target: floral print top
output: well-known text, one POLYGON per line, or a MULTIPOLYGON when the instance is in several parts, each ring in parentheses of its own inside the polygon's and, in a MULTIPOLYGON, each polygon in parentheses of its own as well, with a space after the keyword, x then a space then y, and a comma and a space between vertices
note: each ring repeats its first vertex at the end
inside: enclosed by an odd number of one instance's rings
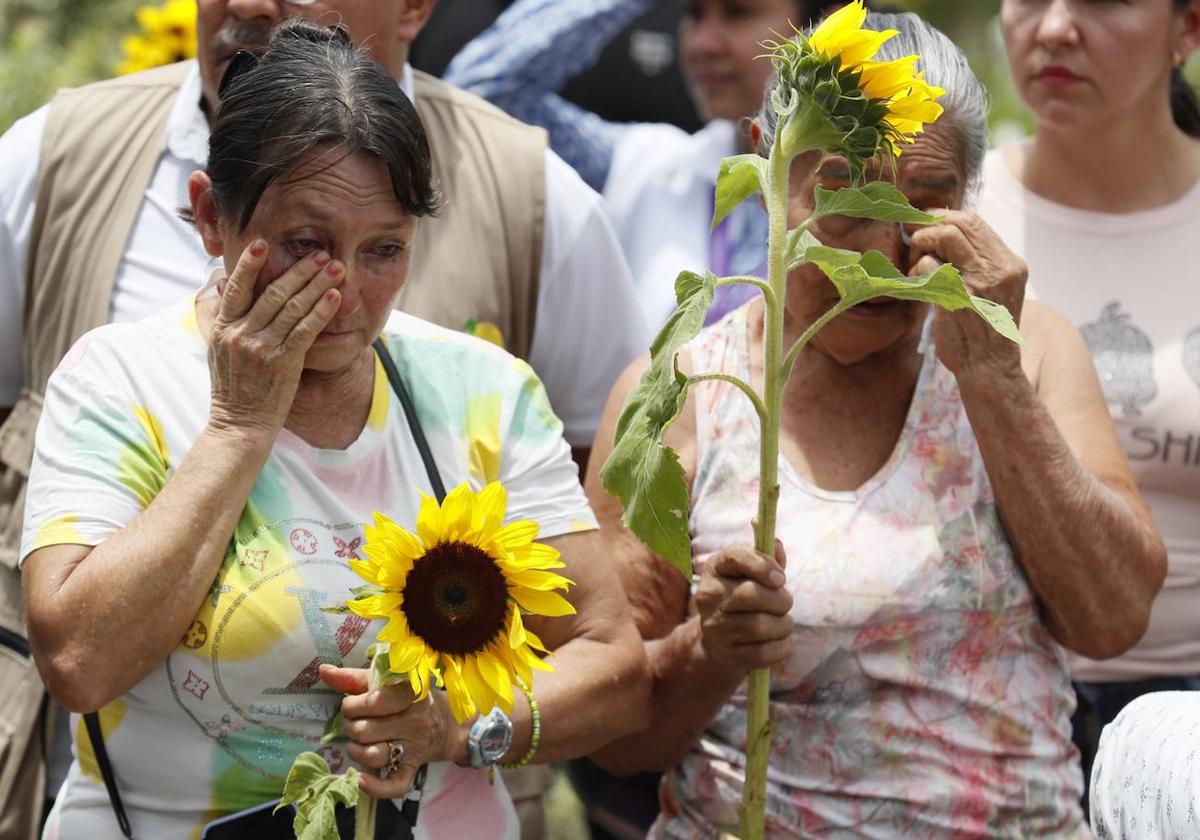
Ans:
MULTIPOLYGON (((767 833, 769 837, 1089 838, 1079 803, 1083 781, 1068 725, 1075 702, 1063 653, 1041 622, 1036 603, 1003 531, 987 474, 953 376, 926 345, 924 362, 899 442, 883 468, 856 491, 832 492, 815 487, 781 458, 778 533, 788 552, 787 574, 796 625, 789 656, 771 675, 771 712, 774 728, 767 797, 767 833)), ((698 569, 713 552, 732 543, 750 544, 758 489, 758 421, 749 403, 726 382, 704 382, 697 387, 697 470, 692 492, 693 556, 698 569)), ((722 708, 700 741, 666 777, 661 790, 663 810, 651 834, 660 838, 716 838, 737 828, 745 755, 745 687, 722 708)), ((696 372, 726 372, 748 379, 748 311, 744 305, 689 345, 696 372)))

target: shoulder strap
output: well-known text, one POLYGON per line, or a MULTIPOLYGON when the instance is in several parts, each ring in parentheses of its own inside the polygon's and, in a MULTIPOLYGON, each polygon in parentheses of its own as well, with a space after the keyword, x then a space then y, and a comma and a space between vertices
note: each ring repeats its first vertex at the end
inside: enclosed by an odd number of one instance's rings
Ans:
POLYGON ((416 414, 415 407, 391 356, 381 338, 377 338, 373 346, 393 390, 401 404, 412 435, 421 457, 432 488, 439 504, 445 499, 446 491, 422 427, 416 414))
MULTIPOLYGON (((439 504, 445 500, 446 491, 411 398, 383 340, 380 336, 373 344, 391 386, 402 406, 410 430, 421 457, 432 488, 439 504)), ((410 829, 415 829, 420 803, 427 772, 427 765, 422 765, 418 770, 409 796, 404 801, 400 811, 410 829)))
MULTIPOLYGON (((433 491, 439 503, 445 499, 446 491, 436 464, 413 403, 396 366, 382 339, 378 337, 373 346, 393 390, 401 404, 411 433, 420 455, 433 491)), ((117 786, 114 772, 107 752, 98 713, 84 714, 85 727, 115 815, 122 834, 128 840, 132 840, 131 827, 117 786)), ((421 795, 427 772, 427 766, 423 765, 419 770, 413 785, 412 793, 402 806, 401 813, 411 828, 416 825, 421 795)))
POLYGON ((93 712, 84 714, 85 727, 115 815, 122 834, 128 840, 132 840, 131 827, 118 790, 113 769, 108 756, 98 713, 93 712))

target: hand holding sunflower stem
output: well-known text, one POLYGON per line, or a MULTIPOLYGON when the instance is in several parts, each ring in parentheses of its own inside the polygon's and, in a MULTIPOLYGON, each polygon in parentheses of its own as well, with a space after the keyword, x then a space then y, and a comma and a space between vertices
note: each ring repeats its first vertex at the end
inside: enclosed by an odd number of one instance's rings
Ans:
MULTIPOLYGON (((815 187, 812 215, 793 230, 787 229, 792 162, 799 155, 812 154, 815 169, 829 153, 846 158, 855 184, 860 184, 871 158, 894 159, 942 110, 935 100, 945 92, 923 81, 916 54, 885 62, 872 61, 881 46, 898 32, 863 30, 866 14, 861 0, 856 0, 828 17, 811 35, 764 43, 779 79, 771 100, 777 129, 767 159, 751 153, 723 160, 717 179, 713 227, 744 200, 761 192, 769 216, 768 278, 702 276, 685 270, 676 281, 677 308, 651 346, 651 360, 638 387, 631 392, 619 418, 613 451, 601 474, 606 489, 623 502, 623 522, 656 553, 692 579, 688 515, 689 489, 676 453, 662 442, 666 431, 682 412, 690 384, 718 379, 739 389, 753 403, 761 425, 759 500, 753 526, 757 555, 772 557, 778 499, 779 437, 783 390, 798 356, 818 331, 844 311, 871 298, 885 296, 930 302, 951 310, 971 309, 999 333, 1019 344, 1020 337, 1009 311, 968 293, 955 267, 946 264, 927 274, 908 278, 876 250, 865 254, 824 246, 808 229, 826 215, 839 215, 929 226, 940 219, 915 209, 891 184, 877 182, 831 192, 815 187), (702 372, 686 377, 676 366, 676 352, 699 333, 717 286, 745 282, 763 290, 763 390, 727 374, 702 372), (788 272, 808 263, 816 265, 836 287, 841 300, 807 329, 785 355, 783 341, 788 272)), ((758 668, 748 678, 746 768, 740 817, 742 840, 761 840, 764 832, 767 771, 771 740, 768 669, 758 668)))
MULTIPOLYGON (((575 613, 572 605, 555 590, 565 590, 573 583, 550 570, 565 566, 556 549, 534 541, 539 527, 529 520, 504 524, 507 492, 497 481, 474 493, 466 483, 449 492, 442 504, 423 496, 415 535, 379 512, 365 529, 364 560, 349 560, 350 567, 366 582, 344 606, 330 609, 387 621, 378 634, 369 670, 321 668, 330 686, 349 692, 327 735, 345 728, 355 741, 349 753, 367 768, 389 768, 399 775, 359 781, 356 840, 373 837, 376 796, 403 796, 424 762, 456 758, 448 732, 494 707, 511 714, 517 683, 532 687, 534 670, 553 670, 541 657, 549 651, 525 624, 523 615, 562 616, 575 613), (402 745, 403 757, 396 759, 396 744, 402 745)), ((298 757, 285 789, 284 801, 298 804, 296 827, 298 840, 337 840, 336 827, 317 822, 316 811, 333 813, 333 800, 320 792, 332 788, 344 805, 343 788, 328 783, 328 770, 312 752, 298 757), (306 778, 293 781, 299 766, 306 778)))

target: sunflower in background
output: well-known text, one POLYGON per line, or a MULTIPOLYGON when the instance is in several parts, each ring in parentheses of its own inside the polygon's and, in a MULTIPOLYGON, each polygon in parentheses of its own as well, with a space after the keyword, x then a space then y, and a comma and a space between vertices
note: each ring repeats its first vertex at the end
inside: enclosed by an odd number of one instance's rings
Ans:
POLYGON ((124 37, 121 44, 124 57, 117 69, 119 74, 130 74, 196 57, 196 0, 167 0, 158 6, 147 5, 138 8, 135 15, 141 32, 124 37))
POLYGON ((423 496, 414 536, 381 513, 375 513, 375 525, 365 527, 364 561, 351 560, 348 565, 367 582, 345 606, 363 618, 388 620, 376 638, 389 646, 390 671, 406 675, 418 700, 426 696, 434 683, 445 686, 453 715, 460 723, 495 706, 509 714, 514 702, 513 685, 532 687, 532 670, 553 670, 539 655, 549 652, 538 637, 524 626, 522 615, 563 616, 576 612, 570 603, 553 590, 565 590, 572 582, 549 570, 564 567, 557 550, 535 541, 539 526, 530 520, 505 524, 506 490, 499 482, 491 482, 476 495, 466 483, 449 492, 441 506, 431 497, 423 496))

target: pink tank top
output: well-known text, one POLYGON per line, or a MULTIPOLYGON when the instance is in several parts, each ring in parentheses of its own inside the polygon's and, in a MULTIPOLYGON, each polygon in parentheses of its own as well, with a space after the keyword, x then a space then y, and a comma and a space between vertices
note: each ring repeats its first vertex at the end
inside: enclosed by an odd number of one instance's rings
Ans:
MULTIPOLYGON (((833 492, 814 487, 781 458, 778 533, 788 552, 787 573, 796 627, 788 659, 772 673, 773 744, 768 791, 768 835, 945 838, 1088 837, 1079 804, 1083 782, 1068 722, 1075 703, 1063 651, 1048 633, 999 521, 990 483, 953 376, 928 348, 908 415, 896 448, 881 470, 856 491, 833 492)), ((750 544, 758 489, 758 421, 746 399, 727 383, 705 382, 696 389, 698 452, 690 521, 697 569, 714 551, 731 544, 750 544)), ((736 830, 744 763, 746 698, 740 688, 694 748, 662 783, 663 809, 652 836, 676 838, 719 837, 722 830, 736 830)), ((701 334, 690 347, 695 371, 749 376, 747 305, 701 334)))

